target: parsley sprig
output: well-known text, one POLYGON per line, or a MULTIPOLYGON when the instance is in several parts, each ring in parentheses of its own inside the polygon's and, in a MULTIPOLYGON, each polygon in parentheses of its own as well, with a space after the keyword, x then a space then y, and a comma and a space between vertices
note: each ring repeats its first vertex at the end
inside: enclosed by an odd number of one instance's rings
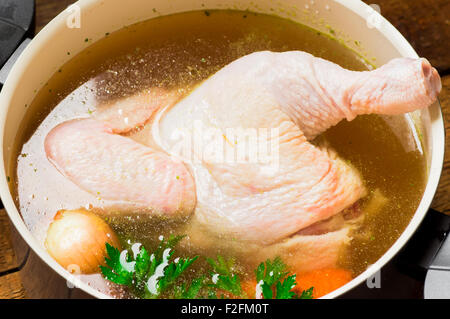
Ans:
MULTIPOLYGON (((199 257, 174 258, 175 252, 174 248, 184 236, 171 236, 166 241, 163 237, 156 249, 151 255, 142 245, 137 252, 135 247, 131 253, 127 250, 122 252, 107 243, 106 248, 108 256, 105 260, 108 266, 100 266, 103 276, 108 280, 117 284, 128 287, 132 294, 139 298, 152 299, 161 297, 181 299, 208 298, 225 298, 230 297, 249 298, 242 289, 240 275, 236 270, 234 259, 227 259, 219 255, 216 259, 205 258, 211 268, 208 279, 204 275, 193 279, 189 282, 182 278, 186 272, 199 257)), ((260 264, 255 271, 258 286, 261 290, 263 299, 312 299, 313 288, 303 291, 299 296, 292 290, 297 284, 295 275, 289 275, 287 267, 279 257, 260 264)))
POLYGON ((120 285, 128 286, 133 294, 140 298, 151 299, 157 298, 163 294, 167 294, 170 296, 182 298, 194 298, 197 296, 199 283, 203 281, 200 278, 193 281, 188 288, 185 284, 177 285, 180 278, 185 271, 195 262, 198 257, 190 258, 173 258, 175 252, 173 248, 184 236, 171 236, 168 240, 162 239, 154 253, 151 254, 142 246, 134 259, 133 254, 127 252, 126 259, 121 261, 121 254, 117 248, 113 247, 107 243, 106 247, 109 258, 105 258, 107 266, 100 266, 103 276, 108 280, 120 285), (155 282, 155 289, 151 289, 150 284, 155 282), (162 270, 160 277, 157 272, 162 270))
MULTIPOLYGON (((240 279, 237 274, 233 274, 233 270, 235 262, 234 259, 231 258, 227 260, 223 257, 219 255, 216 260, 207 257, 207 263, 211 266, 212 270, 210 273, 212 282, 208 287, 225 292, 228 292, 237 297, 242 297, 243 295, 240 279)), ((208 294, 210 298, 217 298, 217 294, 212 290, 208 294)), ((225 297, 222 293, 221 298, 225 297)))
POLYGON ((296 275, 289 275, 287 267, 279 257, 278 257, 273 260, 267 260, 265 263, 261 263, 257 268, 255 272, 257 281, 261 289, 263 299, 292 299, 296 298, 303 299, 311 299, 313 288, 302 292, 302 293, 299 297, 293 290, 297 284, 296 281, 296 275))
MULTIPOLYGON (((105 258, 106 263, 108 267, 100 266, 103 276, 108 280, 121 285, 126 285, 126 286, 130 285, 133 279, 132 272, 131 272, 124 268, 120 262, 120 251, 108 243, 106 243, 106 250, 109 258, 105 258)), ((128 257, 127 261, 131 261, 128 257)))

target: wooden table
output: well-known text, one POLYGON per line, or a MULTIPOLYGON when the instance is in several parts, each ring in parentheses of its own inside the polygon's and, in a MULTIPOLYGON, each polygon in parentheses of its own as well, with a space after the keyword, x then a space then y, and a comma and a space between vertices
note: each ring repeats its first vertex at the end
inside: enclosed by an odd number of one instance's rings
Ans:
MULTIPOLYGON (((364 1, 370 4, 375 2, 381 7, 381 12, 407 39, 421 56, 428 58, 433 65, 438 68, 443 80, 443 88, 440 98, 441 104, 445 119, 447 136, 450 136, 450 0, 409 0, 405 1, 399 0, 378 0, 376 1, 364 1)), ((0 211, 0 298, 25 298, 25 293, 20 280, 18 262, 13 252, 10 241, 10 231, 7 217, 4 211, 0 211)), ((437 193, 432 206, 437 210, 450 214, 450 138, 446 142, 446 156, 443 173, 437 193)), ((40 31, 45 24, 74 1, 70 0, 36 0, 36 32, 40 31)))

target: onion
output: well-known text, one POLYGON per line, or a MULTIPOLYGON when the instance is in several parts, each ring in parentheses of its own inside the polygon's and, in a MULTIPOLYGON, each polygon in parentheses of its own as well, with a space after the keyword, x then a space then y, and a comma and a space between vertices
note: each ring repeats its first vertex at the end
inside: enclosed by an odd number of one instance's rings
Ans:
POLYGON ((120 248, 120 244, 118 239, 114 232, 106 222, 95 214, 83 209, 77 210, 62 210, 58 211, 48 230, 45 245, 50 255, 62 266, 71 272, 76 271, 83 274, 89 274, 99 272, 99 266, 105 264, 106 250, 105 243, 109 243, 115 247, 120 248))

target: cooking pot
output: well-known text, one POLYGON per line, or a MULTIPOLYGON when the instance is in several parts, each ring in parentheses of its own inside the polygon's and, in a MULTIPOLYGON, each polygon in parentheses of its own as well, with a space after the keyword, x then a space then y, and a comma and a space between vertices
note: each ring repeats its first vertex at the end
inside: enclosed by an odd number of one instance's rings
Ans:
MULTIPOLYGON (((94 42, 103 38, 106 34, 138 22, 159 16, 194 10, 237 9, 272 14, 302 23, 336 37, 346 45, 377 65, 381 65, 396 57, 418 57, 415 51, 400 33, 372 7, 356 0, 286 0, 282 1, 260 0, 256 1, 244 0, 231 1, 227 0, 138 0, 80 0, 53 19, 26 47, 10 71, 0 95, 0 190, 1 198, 13 225, 16 251, 19 258, 28 260, 22 270, 22 278, 29 297, 58 297, 75 296, 67 283, 74 283, 74 278, 49 255, 42 244, 35 239, 27 228, 13 200, 7 177, 14 174, 12 169, 16 160, 12 151, 21 122, 28 111, 25 105, 30 105, 37 92, 57 70, 73 56, 86 48, 85 38, 89 38, 94 42)), ((435 104, 428 108, 408 115, 422 137, 422 147, 426 157, 427 169, 427 180, 426 187, 419 205, 411 221, 398 239, 387 252, 366 270, 347 284, 328 294, 325 298, 333 298, 343 294, 372 276, 402 249, 421 223, 427 213, 438 184, 443 163, 444 147, 444 126, 439 103, 435 104)), ((108 295, 83 282, 76 282, 78 288, 88 295, 107 299, 108 295)))

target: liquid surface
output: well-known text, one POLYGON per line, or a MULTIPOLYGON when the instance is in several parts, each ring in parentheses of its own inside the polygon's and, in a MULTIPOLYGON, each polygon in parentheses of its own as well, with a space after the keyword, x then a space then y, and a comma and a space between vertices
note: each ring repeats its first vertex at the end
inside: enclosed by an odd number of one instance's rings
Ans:
MULTIPOLYGON (((16 188, 16 203, 28 227, 42 244, 48 227, 58 209, 92 208, 107 205, 108 201, 83 191, 59 173, 49 162, 44 154, 43 141, 48 132, 58 124, 73 118, 88 117, 101 102, 133 94, 143 89, 155 86, 178 89, 187 95, 195 86, 235 59, 252 52, 264 50, 278 51, 301 50, 337 63, 346 68, 354 70, 366 70, 371 68, 360 56, 323 34, 287 20, 270 16, 234 11, 202 11, 157 18, 105 35, 104 39, 94 44, 86 42, 86 49, 59 70, 38 94, 22 124, 22 133, 17 140, 17 176, 11 177, 11 181, 16 188)), ((369 192, 367 198, 362 200, 361 207, 367 210, 360 228, 355 231, 353 239, 341 257, 340 265, 357 275, 378 259, 395 241, 407 226, 419 203, 425 184, 425 160, 405 116, 385 117, 371 115, 359 117, 351 122, 343 121, 318 138, 316 143, 327 143, 361 172, 369 192), (382 197, 384 204, 381 209, 374 208, 369 199, 382 197)), ((119 216, 107 219, 124 242, 140 241, 152 248, 159 236, 182 232, 185 221, 131 220, 124 222, 119 216)), ((102 284, 96 278, 96 285, 101 289, 102 284)), ((139 133, 129 136, 139 140, 139 133)), ((241 266, 245 269, 247 265, 243 261, 241 266)), ((85 280, 94 280, 92 276, 85 280)), ((189 247, 184 252, 189 253, 189 247)))

